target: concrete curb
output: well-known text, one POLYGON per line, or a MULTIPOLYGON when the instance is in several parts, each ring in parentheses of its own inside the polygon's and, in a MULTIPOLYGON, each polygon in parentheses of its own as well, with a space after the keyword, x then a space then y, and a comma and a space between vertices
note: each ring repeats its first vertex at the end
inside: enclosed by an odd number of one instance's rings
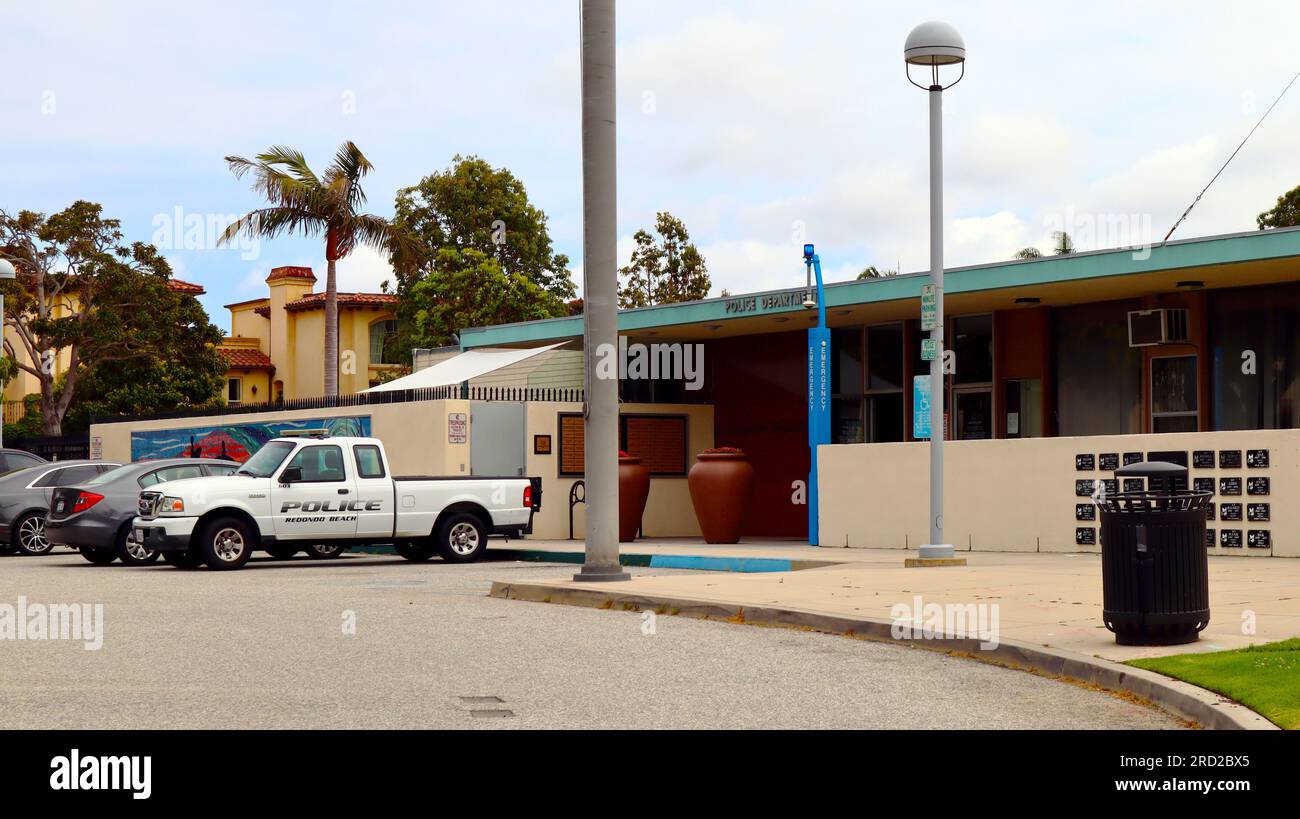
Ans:
POLYGON ((875 641, 905 644, 924 649, 940 651, 1010 668, 1062 678, 1137 697, 1176 716, 1212 730, 1280 730, 1261 715, 1216 693, 1161 675, 1100 658, 1054 648, 1004 640, 994 650, 981 649, 978 640, 950 637, 932 639, 894 638, 891 621, 873 618, 836 616, 802 609, 744 605, 730 602, 636 594, 612 589, 494 581, 489 595, 496 598, 631 611, 651 610, 656 613, 766 626, 797 628, 875 641))
MULTIPOLYGON (((786 572, 840 565, 844 561, 815 559, 782 558, 700 555, 690 555, 674 553, 632 553, 622 552, 619 556, 622 565, 631 567, 680 569, 742 573, 786 572)), ((585 551, 559 551, 489 546, 485 559, 490 560, 582 564, 585 560, 585 551)), ((350 547, 350 551, 367 554, 395 555, 396 551, 391 545, 362 545, 350 547)))

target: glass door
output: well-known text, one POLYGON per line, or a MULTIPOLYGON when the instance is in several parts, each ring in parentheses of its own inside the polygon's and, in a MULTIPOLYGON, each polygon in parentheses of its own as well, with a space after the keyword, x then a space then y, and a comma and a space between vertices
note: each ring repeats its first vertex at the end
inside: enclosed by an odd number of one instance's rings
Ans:
POLYGON ((957 387, 954 392, 953 404, 955 409, 955 440, 989 439, 993 437, 993 397, 991 387, 957 387))

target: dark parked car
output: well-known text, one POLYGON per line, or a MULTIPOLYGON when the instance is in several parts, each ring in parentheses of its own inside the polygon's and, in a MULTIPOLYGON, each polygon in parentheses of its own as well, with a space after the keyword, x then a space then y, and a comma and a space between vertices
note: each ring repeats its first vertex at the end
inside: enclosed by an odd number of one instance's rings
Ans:
POLYGON ((28 467, 42 464, 47 462, 44 458, 24 450, 5 448, 0 448, 0 475, 28 467))
POLYGON ((16 551, 25 555, 47 555, 52 547, 45 535, 45 521, 55 488, 71 484, 83 483, 103 472, 120 466, 117 462, 81 460, 42 463, 0 476, 0 551, 16 551))
POLYGON ((46 519, 46 537, 52 544, 76 547, 89 562, 106 565, 117 559, 128 565, 143 565, 154 562, 158 557, 157 550, 145 548, 131 537, 131 521, 137 515, 140 490, 175 480, 231 474, 240 465, 234 461, 211 459, 178 458, 141 462, 125 465, 74 485, 67 485, 54 490, 49 513, 46 519))

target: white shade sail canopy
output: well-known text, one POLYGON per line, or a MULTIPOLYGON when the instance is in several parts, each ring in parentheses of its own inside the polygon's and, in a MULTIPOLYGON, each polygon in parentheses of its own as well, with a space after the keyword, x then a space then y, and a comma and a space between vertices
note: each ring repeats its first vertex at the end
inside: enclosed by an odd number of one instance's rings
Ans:
POLYGON ((421 389, 458 384, 488 373, 504 368, 561 346, 567 341, 536 348, 493 350, 473 350, 462 353, 425 369, 363 391, 367 393, 421 389))

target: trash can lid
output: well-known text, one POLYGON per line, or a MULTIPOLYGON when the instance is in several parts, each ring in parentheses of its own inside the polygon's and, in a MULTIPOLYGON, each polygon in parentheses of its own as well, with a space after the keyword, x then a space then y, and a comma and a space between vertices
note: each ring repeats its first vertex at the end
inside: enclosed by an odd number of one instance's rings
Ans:
POLYGON ((1125 466, 1115 471, 1116 477, 1130 477, 1163 478, 1186 477, 1188 473, 1188 468, 1181 465, 1163 461, 1144 461, 1125 466))

